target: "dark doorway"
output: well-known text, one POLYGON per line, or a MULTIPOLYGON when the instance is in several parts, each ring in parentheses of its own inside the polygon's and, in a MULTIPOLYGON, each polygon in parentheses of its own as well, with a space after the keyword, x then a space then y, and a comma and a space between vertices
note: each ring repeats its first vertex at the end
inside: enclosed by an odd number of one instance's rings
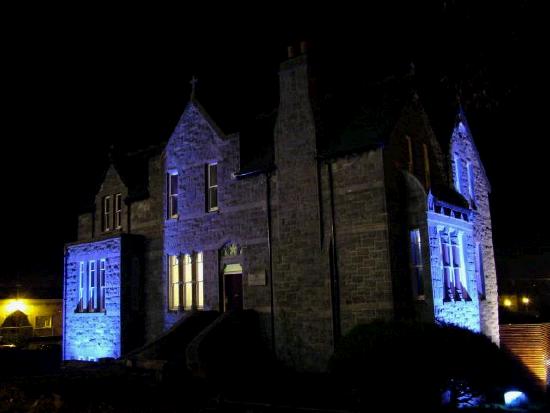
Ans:
POLYGON ((225 303, 225 311, 243 310, 243 295, 242 278, 242 274, 225 274, 225 289, 225 295, 224 299, 225 303))

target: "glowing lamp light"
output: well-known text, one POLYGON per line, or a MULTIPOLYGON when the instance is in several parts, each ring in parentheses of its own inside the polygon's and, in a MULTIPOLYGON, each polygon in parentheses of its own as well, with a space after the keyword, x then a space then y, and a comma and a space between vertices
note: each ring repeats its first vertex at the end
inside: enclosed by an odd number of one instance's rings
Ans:
POLYGON ((509 391, 504 394, 505 405, 508 407, 518 407, 526 403, 527 403, 527 398, 526 396, 523 392, 515 390, 513 391, 509 391))
POLYGON ((505 298, 503 303, 505 307, 510 307, 512 304, 511 300, 507 298, 505 298))
POLYGON ((530 300, 528 297, 522 297, 522 303, 525 304, 529 304, 530 300))
POLYGON ((25 303, 21 300, 13 300, 6 307, 8 312, 11 313, 17 311, 25 312, 25 311, 27 307, 25 303))

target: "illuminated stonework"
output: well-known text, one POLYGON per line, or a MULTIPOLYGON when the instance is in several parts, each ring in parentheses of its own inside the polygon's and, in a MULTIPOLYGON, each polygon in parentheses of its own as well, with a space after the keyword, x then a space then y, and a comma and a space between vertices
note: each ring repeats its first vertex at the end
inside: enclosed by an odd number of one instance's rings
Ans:
MULTIPOLYGON (((75 245, 67 247, 66 260, 64 314, 63 356, 64 360, 95 360, 106 357, 119 357, 121 353, 121 237, 117 237, 99 241, 75 245), (82 308, 79 291, 81 287, 81 263, 88 263, 105 259, 106 264, 105 283, 105 311, 99 311, 94 308, 90 311, 87 310, 87 301, 82 308)), ((84 274, 85 286, 88 275, 84 274)))
POLYGON ((279 108, 242 132, 250 142, 273 141, 273 145, 248 164, 241 160, 241 134, 225 134, 193 96, 189 102, 166 145, 121 159, 120 172, 111 164, 95 200, 95 212, 80 215, 78 243, 67 246, 64 359, 91 359, 117 357, 145 342, 159 337, 191 311, 254 309, 259 315, 263 338, 282 362, 299 370, 323 371, 338 339, 357 325, 378 320, 404 319, 450 323, 488 335, 498 344, 497 298, 488 195, 490 188, 463 113, 459 112, 452 135, 436 137, 417 95, 408 90, 398 92, 387 102, 367 100, 376 95, 367 91, 357 99, 367 99, 359 112, 350 107, 349 119, 317 119, 334 113, 329 106, 318 109, 311 101, 308 56, 302 54, 281 64, 279 108), (139 237, 144 243, 125 249, 126 237, 139 237), (102 303, 102 262, 105 266, 105 312, 102 303), (441 148, 441 141, 450 142, 448 157, 441 148), (81 274, 87 274, 88 282, 83 284, 81 274))

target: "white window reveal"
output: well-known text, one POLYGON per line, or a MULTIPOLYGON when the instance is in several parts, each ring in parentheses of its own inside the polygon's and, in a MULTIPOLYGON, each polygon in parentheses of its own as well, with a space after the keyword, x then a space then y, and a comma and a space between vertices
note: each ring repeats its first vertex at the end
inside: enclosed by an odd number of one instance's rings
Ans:
POLYGON ((468 190, 470 201, 475 204, 475 185, 473 168, 472 163, 468 161, 466 165, 467 166, 468 186, 468 190))

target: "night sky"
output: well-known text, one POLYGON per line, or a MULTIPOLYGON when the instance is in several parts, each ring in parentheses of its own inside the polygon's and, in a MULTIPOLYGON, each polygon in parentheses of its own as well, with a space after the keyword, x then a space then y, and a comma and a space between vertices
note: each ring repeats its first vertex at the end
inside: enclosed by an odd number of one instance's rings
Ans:
POLYGON ((4 12, 2 96, 4 100, 3 145, 4 218, 4 261, 0 275, 0 285, 16 278, 23 284, 38 282, 53 289, 61 286, 63 244, 75 240, 77 216, 92 201, 108 162, 107 153, 111 144, 118 153, 167 140, 188 100, 191 75, 198 76, 197 97, 215 118, 237 129, 250 118, 277 105, 278 65, 285 58, 287 45, 306 40, 335 83, 348 84, 373 82, 408 70, 413 62, 418 81, 420 98, 427 108, 450 104, 449 98, 459 91, 493 190, 491 198, 495 247, 550 245, 550 217, 545 199, 548 188, 548 131, 543 125, 548 105, 544 90, 548 74, 543 74, 542 58, 548 49, 541 11, 534 8, 535 2, 432 1, 420 6, 394 0, 356 9, 322 10, 296 10, 296 6, 278 5, 239 10, 222 10, 213 5, 204 9, 54 10, 50 8, 4 12))

